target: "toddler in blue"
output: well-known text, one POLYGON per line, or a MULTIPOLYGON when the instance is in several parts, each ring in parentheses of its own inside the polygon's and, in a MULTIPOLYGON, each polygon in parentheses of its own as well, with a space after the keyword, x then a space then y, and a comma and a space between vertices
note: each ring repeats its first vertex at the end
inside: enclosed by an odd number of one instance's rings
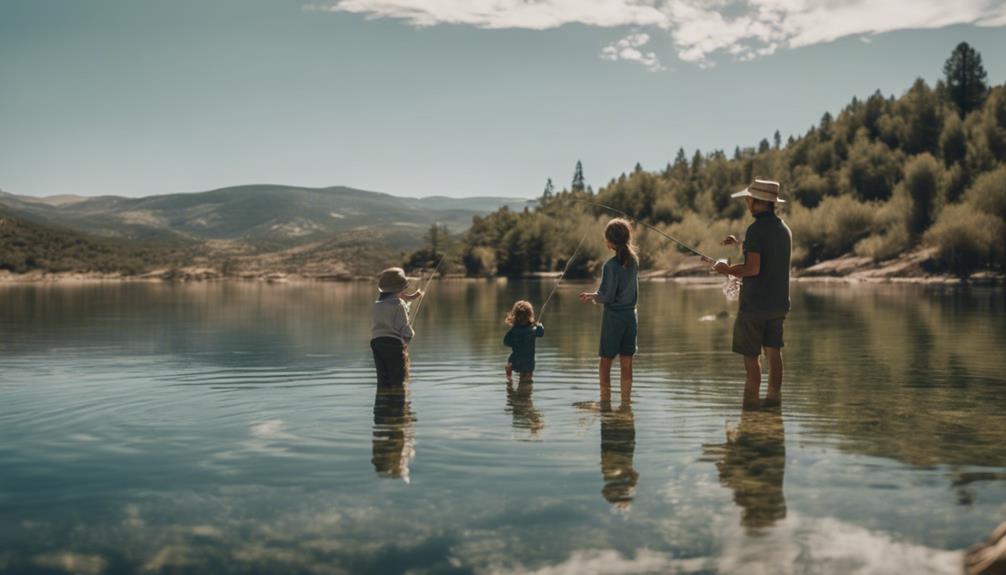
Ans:
POLYGON ((512 371, 517 371, 521 380, 529 380, 532 376, 535 366, 535 345, 536 339, 544 335, 544 327, 540 322, 536 322, 534 316, 534 310, 530 302, 522 300, 515 303, 513 307, 506 317, 506 324, 511 326, 504 338, 503 345, 510 347, 512 351, 507 361, 506 368, 507 382, 512 381, 512 371))

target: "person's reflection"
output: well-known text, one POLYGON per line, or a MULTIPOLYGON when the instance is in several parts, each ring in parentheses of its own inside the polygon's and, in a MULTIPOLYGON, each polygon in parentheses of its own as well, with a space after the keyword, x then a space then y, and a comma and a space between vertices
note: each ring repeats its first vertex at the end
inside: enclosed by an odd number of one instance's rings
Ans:
POLYGON ((524 429, 529 430, 532 438, 538 438, 544 425, 541 413, 535 408, 532 400, 533 382, 530 378, 521 377, 516 389, 511 382, 507 382, 507 412, 512 414, 513 420, 513 428, 517 430, 524 429))
POLYGON ((375 396, 374 411, 373 446, 372 462, 378 475, 383 477, 400 478, 409 483, 409 465, 415 454, 414 448, 415 438, 413 427, 414 417, 405 386, 391 391, 378 391, 375 396))
POLYGON ((734 490, 734 501, 742 510, 741 525, 751 531, 769 527, 786 516, 786 505, 783 489, 785 465, 785 439, 781 408, 777 405, 772 407, 750 408, 742 411, 740 423, 734 428, 727 430, 725 444, 705 446, 705 454, 716 464, 721 484, 734 490))
POLYGON ((626 394, 617 409, 613 410, 609 395, 606 399, 602 393, 602 399, 599 406, 601 415, 601 469, 605 485, 602 489, 602 495, 608 502, 621 509, 628 509, 634 497, 635 489, 639 476, 633 465, 635 446, 635 427, 630 398, 626 394))

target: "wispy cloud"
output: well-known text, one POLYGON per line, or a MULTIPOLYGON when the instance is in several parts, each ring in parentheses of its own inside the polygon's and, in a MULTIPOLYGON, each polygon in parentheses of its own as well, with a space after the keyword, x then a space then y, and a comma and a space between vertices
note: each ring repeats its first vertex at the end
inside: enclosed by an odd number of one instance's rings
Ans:
POLYGON ((641 0, 368 0, 337 0, 328 6, 312 5, 308 8, 365 14, 377 18, 387 17, 402 19, 418 26, 430 26, 438 24, 465 24, 485 28, 520 28, 542 30, 574 23, 603 27, 626 26, 661 26, 667 19, 660 7, 660 2, 641 0))
POLYGON ((650 42, 650 36, 645 33, 635 33, 608 45, 601 52, 601 58, 609 61, 625 60, 638 62, 651 71, 657 71, 665 69, 653 51, 644 52, 639 49, 650 42))
MULTIPOLYGON (((796 48, 827 42, 848 36, 877 34, 896 30, 938 28, 956 24, 969 24, 981 26, 1006 26, 1006 0, 776 0, 365 0, 334 0, 334 4, 309 4, 308 9, 358 13, 373 18, 397 18, 418 26, 457 24, 488 28, 518 28, 542 30, 575 23, 590 26, 652 28, 669 33, 677 55, 682 60, 705 66, 712 65, 718 57, 747 60, 772 54, 778 50, 796 48)), ((631 39, 643 33, 637 33, 603 48, 602 58, 638 61, 652 70, 657 58, 641 53, 636 57, 614 57, 623 50, 638 50, 631 39)))

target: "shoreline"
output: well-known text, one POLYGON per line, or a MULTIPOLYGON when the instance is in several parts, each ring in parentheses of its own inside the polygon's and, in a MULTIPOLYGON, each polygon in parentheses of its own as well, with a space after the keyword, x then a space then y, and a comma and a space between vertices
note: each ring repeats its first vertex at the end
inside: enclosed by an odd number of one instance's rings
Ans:
MULTIPOLYGON (((116 273, 64 272, 49 273, 33 272, 22 274, 0 271, 0 285, 60 285, 114 283, 147 283, 170 284, 215 283, 298 284, 321 283, 343 283, 373 281, 370 276, 313 276, 279 273, 251 276, 227 276, 216 274, 206 274, 165 277, 149 274, 133 276, 116 273)), ((804 275, 796 271, 791 278, 791 283, 864 285, 869 284, 899 284, 998 287, 1006 287, 1006 274, 988 271, 981 271, 964 280, 953 275, 937 274, 902 276, 887 276, 858 274, 836 275, 804 275)), ((684 274, 670 270, 650 270, 640 274, 640 282, 660 282, 699 286, 719 286, 723 281, 721 276, 684 274)), ((449 275, 437 279, 440 281, 486 282, 505 283, 512 280, 503 276, 473 277, 449 275)), ((551 281, 558 278, 558 272, 531 274, 513 281, 551 281)), ((593 283, 597 278, 567 278, 566 283, 593 283)))

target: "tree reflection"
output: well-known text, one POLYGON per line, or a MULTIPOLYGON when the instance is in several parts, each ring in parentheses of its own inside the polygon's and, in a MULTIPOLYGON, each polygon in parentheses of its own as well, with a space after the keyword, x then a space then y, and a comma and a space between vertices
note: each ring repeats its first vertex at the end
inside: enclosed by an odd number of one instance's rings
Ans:
POLYGON ((704 446, 705 461, 714 461, 718 471, 721 484, 732 489, 734 493, 734 501, 742 510, 741 525, 751 531, 757 531, 771 526, 786 516, 786 504, 783 490, 785 466, 785 437, 781 409, 777 406, 772 408, 746 409, 742 411, 740 424, 727 430, 725 443, 704 446))
POLYGON ((374 407, 373 452, 372 462, 378 475, 393 478, 402 478, 407 484, 410 480, 409 464, 415 455, 415 434, 413 425, 415 418, 408 396, 407 386, 390 391, 381 390, 376 393, 374 407))

